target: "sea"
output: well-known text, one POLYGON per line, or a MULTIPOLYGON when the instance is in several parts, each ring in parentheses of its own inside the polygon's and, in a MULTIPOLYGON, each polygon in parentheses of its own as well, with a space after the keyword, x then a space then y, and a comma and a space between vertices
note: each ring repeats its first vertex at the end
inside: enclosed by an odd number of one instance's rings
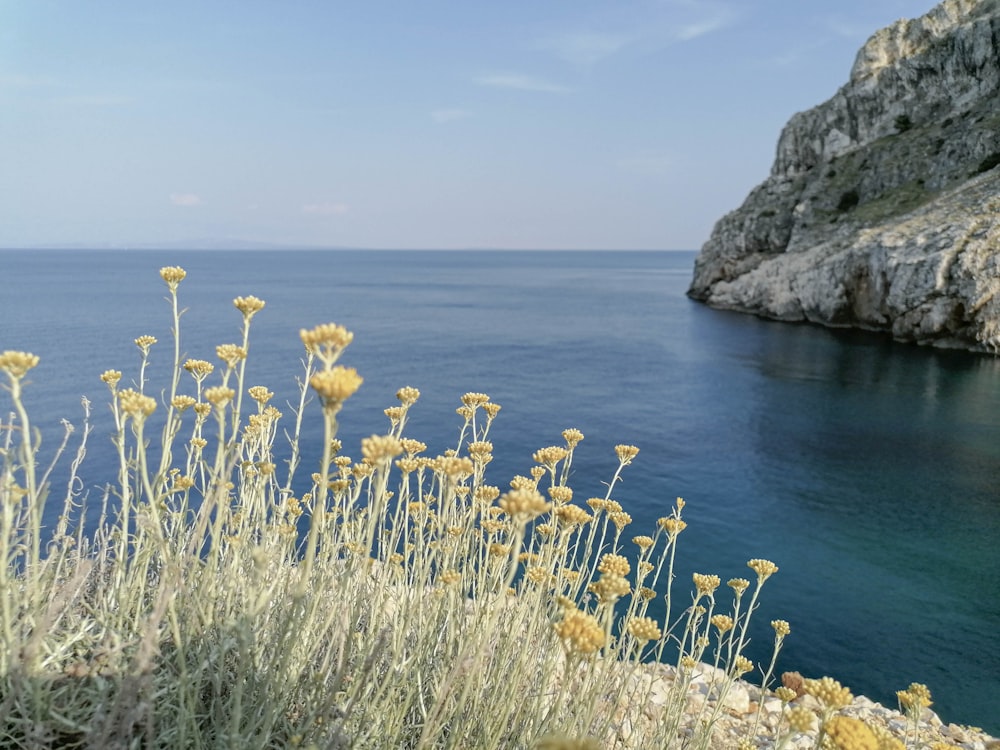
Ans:
MULTIPOLYGON (((676 566, 675 607, 687 604, 692 572, 753 578, 746 561, 766 557, 781 568, 763 587, 749 656, 766 664, 773 638, 768 622, 782 618, 792 624, 777 669, 836 678, 855 692, 895 708, 895 692, 916 681, 928 684, 941 719, 1000 731, 1000 360, 990 356, 898 344, 879 334, 776 322, 709 308, 685 297, 695 255, 691 252, 316 251, 0 251, 0 349, 28 350, 40 356, 24 395, 35 427, 42 431, 42 456, 52 457, 68 421, 76 425, 70 451, 83 435, 84 398, 90 402, 92 428, 78 486, 92 519, 104 485, 115 479, 107 389, 98 377, 106 368, 123 370, 123 385, 139 377, 138 335, 153 335, 149 388, 158 393, 172 359, 170 306, 158 268, 178 264, 189 274, 180 286, 182 353, 215 361, 214 345, 239 341, 241 320, 232 298, 252 294, 268 303, 252 323, 246 382, 269 386, 288 423, 303 370, 299 329, 336 321, 356 334, 340 363, 356 367, 365 382, 339 415, 345 454, 360 456, 360 438, 387 430, 386 408, 403 385, 422 391, 406 430, 436 454, 456 445, 462 421, 455 411, 464 392, 484 392, 503 407, 489 435, 496 448, 486 479, 499 487, 530 470, 535 449, 562 443, 561 431, 573 427, 584 432, 569 479, 577 500, 603 495, 617 465, 615 444, 633 444, 641 450, 611 495, 634 517, 628 535, 651 533, 679 496, 687 501, 676 566)), ((304 432, 313 447, 320 441, 320 407, 312 402, 304 415, 304 432)), ((65 495, 69 458, 63 457, 51 474, 55 500, 65 495)), ((53 501, 46 518, 52 525, 60 504, 53 501)), ((9 395, 0 391, 0 410, 9 411, 9 395)))

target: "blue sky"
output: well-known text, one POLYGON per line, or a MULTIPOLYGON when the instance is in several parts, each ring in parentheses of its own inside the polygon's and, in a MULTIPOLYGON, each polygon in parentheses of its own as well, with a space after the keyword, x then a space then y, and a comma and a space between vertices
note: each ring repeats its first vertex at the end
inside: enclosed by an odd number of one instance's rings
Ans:
POLYGON ((199 1, 0 0, 0 246, 122 246, 243 242, 368 248, 695 249, 706 240, 716 219, 736 206, 768 173, 780 129, 791 114, 827 99, 846 81, 856 51, 872 32, 900 17, 914 17, 931 9, 933 0, 517 0, 199 1))

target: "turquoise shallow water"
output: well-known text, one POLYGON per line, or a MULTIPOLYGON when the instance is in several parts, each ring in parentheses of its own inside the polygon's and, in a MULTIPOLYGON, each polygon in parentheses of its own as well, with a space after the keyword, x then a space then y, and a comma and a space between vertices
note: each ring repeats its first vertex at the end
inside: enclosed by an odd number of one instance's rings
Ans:
MULTIPOLYGON (((0 252, 0 349, 28 349, 42 356, 27 397, 36 424, 46 432, 46 449, 56 443, 61 417, 79 422, 81 395, 95 402, 95 430, 84 472, 86 486, 97 487, 113 475, 105 390, 97 376, 111 366, 135 377, 139 358, 131 339, 155 334, 153 366, 167 364, 170 319, 158 267, 179 263, 190 273, 182 286, 182 348, 189 356, 212 359, 215 344, 237 340, 239 319, 231 298, 253 293, 269 303, 255 320, 248 377, 277 391, 276 403, 291 397, 300 368, 298 328, 334 320, 357 335, 343 360, 365 376, 365 384, 342 413, 342 437, 348 447, 384 427, 383 409, 403 384, 423 391, 408 431, 440 452, 458 439, 458 397, 468 390, 485 391, 504 407, 492 434, 497 456, 488 476, 498 486, 529 469, 534 449, 559 442, 561 429, 573 426, 585 432, 571 482, 579 499, 601 494, 615 467, 614 443, 633 443, 642 449, 615 496, 632 513, 634 533, 646 533, 678 495, 689 501, 677 570, 683 592, 693 571, 747 577, 746 559, 768 557, 782 569, 765 587, 752 649, 757 661, 767 658, 771 618, 788 619, 793 628, 778 668, 835 676, 857 692, 894 706, 894 692, 917 680, 929 684, 941 717, 1000 733, 1000 663, 995 638, 1000 622, 1000 365, 995 359, 898 345, 876 335, 775 323, 706 308, 684 297, 694 253, 193 252, 0 252)), ((320 422, 316 414, 306 428, 315 436, 320 422)))

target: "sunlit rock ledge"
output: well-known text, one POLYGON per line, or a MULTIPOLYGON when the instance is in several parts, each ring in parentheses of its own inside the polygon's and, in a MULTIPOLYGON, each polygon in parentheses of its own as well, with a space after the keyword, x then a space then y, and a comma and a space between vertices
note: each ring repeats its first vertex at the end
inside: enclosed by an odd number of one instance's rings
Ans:
POLYGON ((781 134, 771 175, 750 193, 743 205, 720 220, 696 260, 689 296, 713 306, 783 320, 883 331, 900 340, 942 347, 990 350, 1000 344, 1000 107, 1000 0, 946 0, 922 17, 898 22, 874 34, 858 54, 848 82, 828 102, 793 116, 781 134))

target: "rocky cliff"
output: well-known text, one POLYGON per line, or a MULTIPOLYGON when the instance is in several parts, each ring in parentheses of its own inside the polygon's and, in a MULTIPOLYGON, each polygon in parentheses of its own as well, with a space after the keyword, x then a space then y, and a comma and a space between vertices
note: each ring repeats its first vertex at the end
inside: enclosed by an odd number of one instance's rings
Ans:
POLYGON ((782 132, 770 176, 749 195, 741 207, 721 219, 696 260, 689 296, 717 307, 755 313, 770 318, 886 331, 902 341, 984 350, 1000 344, 1000 0, 945 0, 922 18, 899 21, 873 35, 858 54, 848 82, 827 102, 793 116, 782 132))

